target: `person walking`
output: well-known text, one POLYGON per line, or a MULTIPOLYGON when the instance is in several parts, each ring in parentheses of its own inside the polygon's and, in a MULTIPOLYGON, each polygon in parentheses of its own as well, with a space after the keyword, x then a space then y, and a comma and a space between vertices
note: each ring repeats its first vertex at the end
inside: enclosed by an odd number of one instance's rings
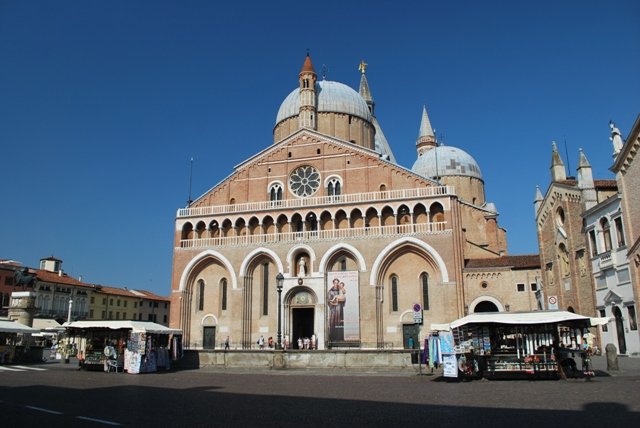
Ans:
POLYGON ((229 336, 227 336, 224 343, 224 348, 225 350, 229 350, 230 348, 230 340, 229 336))

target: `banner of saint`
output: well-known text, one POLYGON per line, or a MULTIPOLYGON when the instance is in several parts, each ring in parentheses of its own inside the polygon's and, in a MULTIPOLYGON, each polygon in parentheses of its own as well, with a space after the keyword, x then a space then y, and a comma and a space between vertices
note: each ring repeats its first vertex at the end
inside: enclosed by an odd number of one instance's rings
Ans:
POLYGON ((327 291, 328 337, 329 343, 338 344, 342 342, 359 342, 360 338, 359 319, 359 290, 358 271, 327 272, 327 291))

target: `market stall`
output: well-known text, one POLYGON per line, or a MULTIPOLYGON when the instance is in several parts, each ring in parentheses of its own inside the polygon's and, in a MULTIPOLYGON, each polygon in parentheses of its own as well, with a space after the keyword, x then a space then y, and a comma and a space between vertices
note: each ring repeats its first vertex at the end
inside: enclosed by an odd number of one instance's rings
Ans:
POLYGON ((0 320, 0 364, 3 364, 15 362, 17 346, 23 341, 27 343, 31 340, 27 337, 40 331, 11 320, 0 320))
POLYGON ((82 367, 88 370, 121 371, 126 371, 130 374, 147 373, 170 368, 171 362, 182 357, 181 331, 169 328, 159 324, 141 321, 115 320, 111 321, 78 321, 63 324, 67 332, 64 346, 77 350, 76 354, 82 367))
POLYGON ((591 318, 564 311, 536 311, 532 312, 512 313, 508 312, 472 314, 451 323, 450 327, 454 338, 454 349, 458 363, 459 375, 463 376, 493 378, 521 377, 532 378, 558 378, 564 375, 578 375, 577 361, 582 363, 581 374, 589 376, 593 374, 589 367, 589 328, 592 324, 591 318))

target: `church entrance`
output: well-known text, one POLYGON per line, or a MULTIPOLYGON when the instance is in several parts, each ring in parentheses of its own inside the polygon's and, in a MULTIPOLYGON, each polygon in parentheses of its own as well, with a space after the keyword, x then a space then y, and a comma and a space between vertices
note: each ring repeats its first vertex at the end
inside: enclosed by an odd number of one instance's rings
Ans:
POLYGON ((314 307, 293 307, 291 311, 292 324, 290 341, 292 349, 299 349, 298 344, 298 338, 307 338, 311 339, 312 335, 315 333, 314 328, 314 307))
POLYGON ((204 327, 203 328, 203 349, 215 349, 215 333, 216 327, 214 326, 206 326, 204 327))
POLYGON ((622 314, 620 310, 617 306, 613 306, 613 314, 615 318, 615 322, 618 341, 619 351, 620 354, 626 354, 626 343, 624 326, 622 314))

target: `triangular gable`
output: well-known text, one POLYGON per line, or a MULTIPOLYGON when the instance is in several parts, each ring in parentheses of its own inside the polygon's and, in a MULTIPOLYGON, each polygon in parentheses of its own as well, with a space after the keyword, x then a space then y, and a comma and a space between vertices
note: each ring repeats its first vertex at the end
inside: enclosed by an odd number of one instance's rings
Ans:
POLYGON ((323 144, 328 144, 340 149, 368 157, 381 164, 413 177, 422 181, 426 184, 439 185, 436 181, 429 179, 417 174, 410 170, 380 157, 379 153, 373 150, 362 147, 349 142, 326 135, 310 129, 301 129, 286 138, 262 150, 234 167, 234 171, 193 201, 191 206, 197 206, 198 202, 208 195, 217 188, 230 181, 236 176, 251 167, 260 163, 278 151, 302 141, 304 137, 322 140, 323 144))
POLYGON ((606 305, 615 304, 619 304, 623 301, 622 297, 613 291, 610 290, 604 298, 604 301, 606 305))

